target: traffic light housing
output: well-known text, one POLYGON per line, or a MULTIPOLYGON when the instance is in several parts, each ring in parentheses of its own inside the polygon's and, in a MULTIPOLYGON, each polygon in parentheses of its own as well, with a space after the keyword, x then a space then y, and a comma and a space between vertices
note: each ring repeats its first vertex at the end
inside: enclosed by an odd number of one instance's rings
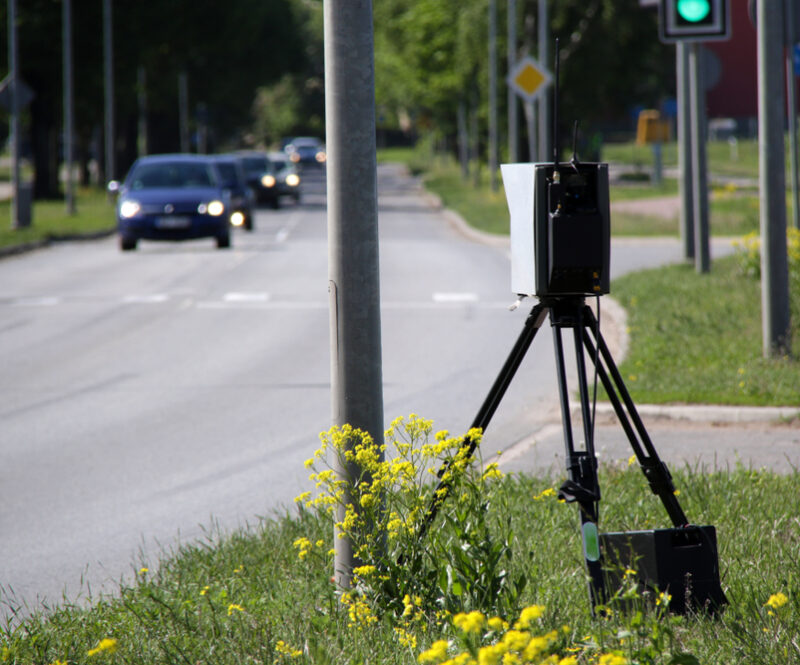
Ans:
POLYGON ((730 36, 730 14, 728 4, 730 0, 659 0, 659 29, 661 41, 667 43, 694 41, 698 42, 727 40, 730 36))

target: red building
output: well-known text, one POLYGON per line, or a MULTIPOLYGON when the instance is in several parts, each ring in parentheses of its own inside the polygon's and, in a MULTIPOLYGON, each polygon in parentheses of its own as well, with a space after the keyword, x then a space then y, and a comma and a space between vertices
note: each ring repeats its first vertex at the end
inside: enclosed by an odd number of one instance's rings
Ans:
MULTIPOLYGON (((751 0, 729 0, 731 19, 731 37, 728 41, 710 42, 705 45, 711 53, 708 74, 717 81, 707 92, 707 112, 709 118, 734 118, 737 122, 739 132, 755 134, 757 130, 758 99, 757 84, 758 63, 757 58, 757 32, 750 11, 751 0)), ((796 11, 800 11, 800 6, 795 5, 796 11)))

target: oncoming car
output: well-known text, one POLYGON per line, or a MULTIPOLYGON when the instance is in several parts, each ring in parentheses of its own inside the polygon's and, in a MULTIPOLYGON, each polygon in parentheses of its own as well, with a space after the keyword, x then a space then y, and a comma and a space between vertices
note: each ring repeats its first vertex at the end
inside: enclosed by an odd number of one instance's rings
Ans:
POLYGON ((135 250, 139 240, 178 241, 208 237, 214 238, 218 248, 230 248, 229 196, 221 186, 219 176, 211 158, 198 155, 175 154, 140 157, 131 167, 122 184, 112 181, 108 188, 119 193, 116 210, 120 247, 123 251, 135 250))
POLYGON ((314 137, 294 137, 292 141, 285 146, 284 150, 292 162, 303 167, 320 167, 326 163, 326 154, 325 147, 319 139, 314 137))
POLYGON ((291 197, 298 204, 301 198, 301 178, 294 163, 290 161, 285 153, 279 152, 270 152, 269 157, 270 161, 274 168, 276 180, 276 185, 279 195, 291 197))

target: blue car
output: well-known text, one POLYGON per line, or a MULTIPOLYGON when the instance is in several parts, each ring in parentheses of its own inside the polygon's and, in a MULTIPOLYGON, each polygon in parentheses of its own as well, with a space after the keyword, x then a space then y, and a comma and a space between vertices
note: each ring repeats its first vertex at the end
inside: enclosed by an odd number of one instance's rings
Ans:
POLYGON ((108 188, 119 193, 116 207, 117 225, 121 251, 135 250, 139 240, 178 241, 208 237, 214 238, 218 248, 229 248, 231 240, 230 223, 230 195, 222 187, 220 177, 212 158, 198 155, 175 154, 140 157, 133 165, 122 183, 111 182, 108 188))

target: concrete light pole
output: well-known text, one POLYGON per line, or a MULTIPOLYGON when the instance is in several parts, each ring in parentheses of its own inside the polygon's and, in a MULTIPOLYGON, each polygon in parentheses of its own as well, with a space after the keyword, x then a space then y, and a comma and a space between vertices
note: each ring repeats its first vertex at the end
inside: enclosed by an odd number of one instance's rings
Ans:
MULTIPOLYGON (((332 418, 334 426, 348 424, 369 433, 379 446, 384 442, 378 245, 377 172, 375 126, 373 22, 371 0, 324 0, 324 27, 327 175, 332 418)), ((335 579, 340 588, 351 587, 354 562, 352 544, 347 538, 335 537, 335 579)), ((353 469, 339 467, 338 472, 344 478, 353 478, 353 469)), ((345 516, 342 508, 339 521, 345 516)))
POLYGON ((65 191, 66 211, 68 215, 74 215, 76 211, 74 195, 73 152, 74 129, 73 114, 74 105, 73 96, 72 35, 71 0, 62 0, 63 60, 63 108, 64 118, 63 122, 65 179, 65 191))

